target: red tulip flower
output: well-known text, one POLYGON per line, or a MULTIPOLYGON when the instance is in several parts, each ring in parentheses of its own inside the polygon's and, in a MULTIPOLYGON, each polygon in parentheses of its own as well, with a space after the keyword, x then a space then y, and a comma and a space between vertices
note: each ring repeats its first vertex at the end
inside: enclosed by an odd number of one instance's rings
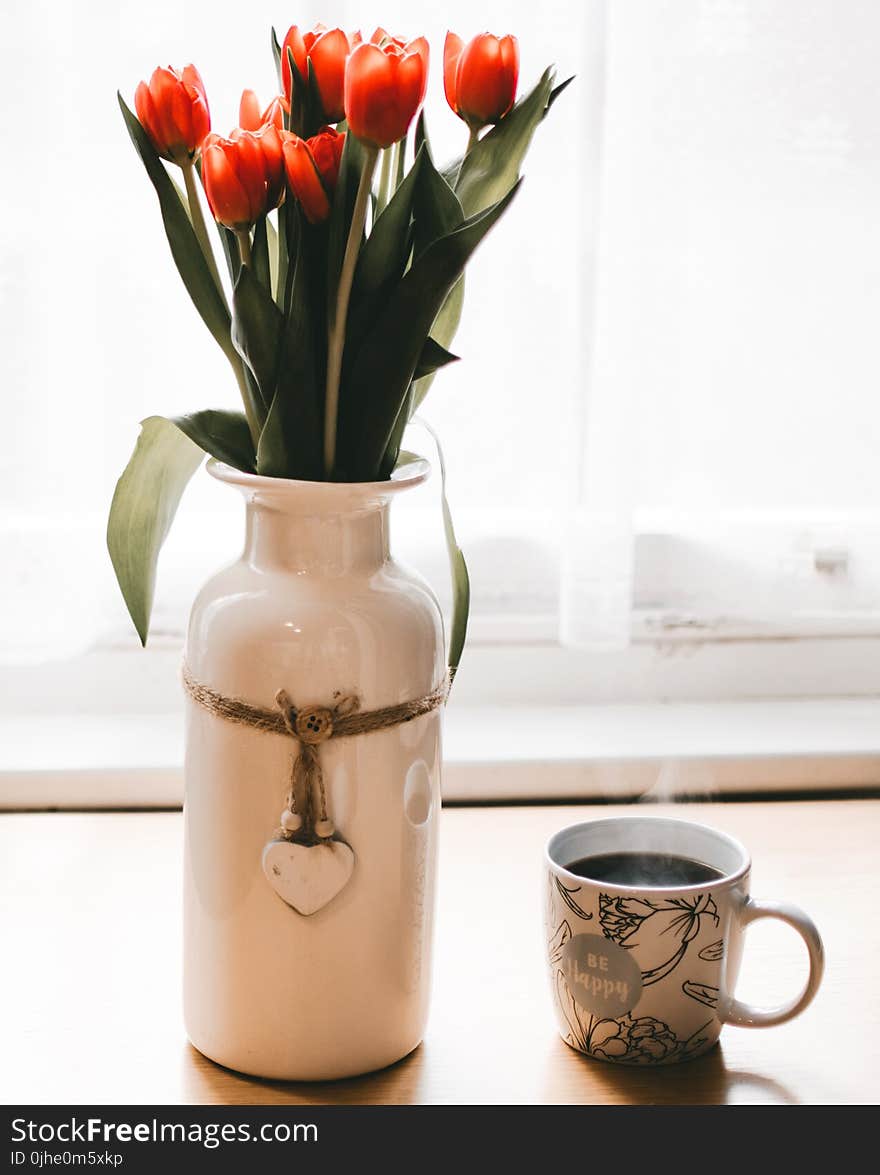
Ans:
POLYGON ((519 50, 516 38, 510 35, 499 38, 487 33, 479 34, 466 44, 457 35, 448 32, 444 48, 444 87, 447 100, 452 110, 474 130, 496 123, 509 111, 515 99, 519 69, 519 50))
POLYGON ((149 84, 141 81, 136 90, 135 105, 137 116, 156 150, 163 157, 180 165, 192 159, 210 130, 210 115, 204 85, 197 69, 190 63, 181 72, 171 68, 158 68, 153 72, 149 84))
POLYGON ((345 135, 328 126, 321 129, 318 134, 306 141, 290 133, 284 137, 283 152, 286 175, 292 191, 300 203, 310 224, 322 223, 330 214, 332 197, 337 183, 345 135))
POLYGON ((284 129, 284 115, 289 113, 289 106, 284 97, 280 96, 275 97, 265 110, 261 112, 259 101, 256 94, 253 90, 244 90, 241 97, 239 112, 239 128, 254 131, 270 123, 280 132, 284 129))
POLYGON ((328 30, 318 23, 312 31, 303 33, 294 25, 288 30, 281 48, 281 61, 283 88, 287 100, 292 100, 292 80, 288 54, 289 49, 296 67, 303 79, 307 80, 310 62, 320 96, 325 118, 328 123, 337 122, 343 118, 344 77, 347 59, 352 48, 348 35, 339 28, 328 30))
POLYGON ((323 182, 331 194, 335 191, 338 179, 345 138, 345 134, 338 132, 330 126, 323 126, 316 135, 310 138, 307 142, 323 182))
POLYGON ((256 131, 236 129, 228 139, 211 134, 204 143, 202 158, 202 178, 211 211, 217 221, 236 231, 250 228, 257 219, 279 204, 284 184, 284 168, 281 135, 271 123, 256 131))
POLYGON ((345 115, 349 128, 356 137, 378 148, 386 148, 404 137, 426 93, 429 49, 424 37, 405 44, 377 30, 376 36, 382 35, 383 44, 368 42, 357 45, 349 59, 345 75, 345 115))
POLYGON ((392 43, 402 50, 406 45, 405 39, 392 37, 383 27, 378 26, 369 39, 370 43, 383 47, 385 44, 392 43))

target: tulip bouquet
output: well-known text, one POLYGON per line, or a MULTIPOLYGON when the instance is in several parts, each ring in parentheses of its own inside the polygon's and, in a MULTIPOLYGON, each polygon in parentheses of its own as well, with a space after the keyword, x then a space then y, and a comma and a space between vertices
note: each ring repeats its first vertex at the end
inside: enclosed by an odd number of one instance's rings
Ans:
MULTIPOLYGON (((551 68, 516 102, 519 60, 516 38, 479 35, 467 44, 450 32, 445 43, 443 78, 448 104, 468 129, 461 156, 442 168, 435 165, 421 109, 427 91, 429 48, 423 37, 407 42, 378 29, 369 40, 318 25, 311 33, 292 27, 282 41, 271 33, 280 91, 264 110, 252 90, 242 93, 238 126, 226 138, 212 132, 206 91, 196 67, 158 70, 137 88, 134 112, 118 97, 128 132, 155 189, 175 265, 200 316, 230 363, 243 403, 243 412, 207 410, 171 419, 148 417, 113 498, 107 542, 123 595, 142 642, 146 641, 158 554, 186 484, 206 453, 244 471, 272 477, 342 481, 386 480, 401 460, 404 431, 439 369, 456 359, 449 349, 463 306, 463 271, 473 251, 515 198, 522 161, 535 129, 566 84, 555 87, 551 68), (227 276, 223 279, 205 222, 200 188, 212 215, 227 276)), ((467 621, 467 573, 443 496, 455 588, 452 661, 457 664, 467 621)))

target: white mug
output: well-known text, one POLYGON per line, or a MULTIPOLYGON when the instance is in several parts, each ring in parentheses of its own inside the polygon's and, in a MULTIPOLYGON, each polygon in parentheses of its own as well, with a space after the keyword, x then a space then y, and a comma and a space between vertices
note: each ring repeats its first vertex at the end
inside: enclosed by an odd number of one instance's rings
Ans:
POLYGON ((593 1058, 624 1064, 667 1064, 692 1059, 708 1051, 717 1041, 724 1024, 759 1027, 784 1023, 802 1011, 813 999, 823 974, 824 956, 819 932, 810 918, 793 904, 759 901, 749 896, 750 857, 744 847, 725 833, 688 821, 649 817, 628 817, 598 820, 567 827, 550 838, 545 853, 547 892, 545 926, 552 994, 561 1036, 570 1046, 593 1058), (810 972, 801 994, 779 1007, 761 1010, 734 998, 746 925, 763 917, 777 918, 798 930, 808 949, 810 972), (584 877, 568 866, 602 854, 657 852, 702 863, 716 875, 697 884, 625 884, 589 878, 589 860, 582 868, 584 877))

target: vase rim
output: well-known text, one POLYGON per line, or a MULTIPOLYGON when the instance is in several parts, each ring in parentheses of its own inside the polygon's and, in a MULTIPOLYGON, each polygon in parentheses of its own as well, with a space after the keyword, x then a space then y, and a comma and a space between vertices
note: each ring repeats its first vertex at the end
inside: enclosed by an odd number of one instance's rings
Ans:
POLYGON ((414 454, 412 459, 396 468, 388 479, 368 482, 330 482, 272 477, 244 472, 215 458, 209 458, 206 466, 208 473, 218 480, 237 487, 250 495, 281 497, 290 500, 310 499, 324 508, 364 507, 371 503, 382 502, 399 493, 425 483, 431 473, 431 463, 423 457, 414 454))

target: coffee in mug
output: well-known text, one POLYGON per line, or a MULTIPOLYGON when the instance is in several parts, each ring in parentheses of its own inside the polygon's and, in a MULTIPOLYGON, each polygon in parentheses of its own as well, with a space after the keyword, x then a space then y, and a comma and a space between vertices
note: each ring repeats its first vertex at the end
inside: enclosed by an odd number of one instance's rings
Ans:
POLYGON ((781 1024, 798 1014, 811 1002, 819 986, 825 961, 819 932, 806 913, 789 904, 760 901, 749 896, 750 860, 745 848, 725 833, 692 822, 654 817, 627 817, 593 821, 565 828, 551 838, 545 851, 545 930, 552 996, 562 1038, 573 1048, 595 1059, 631 1065, 664 1065, 699 1057, 715 1044, 725 1023, 753 1027, 781 1024), (778 1008, 760 1009, 734 998, 746 926, 755 919, 774 917, 794 927, 805 941, 811 966, 805 986, 796 998, 778 1008))

